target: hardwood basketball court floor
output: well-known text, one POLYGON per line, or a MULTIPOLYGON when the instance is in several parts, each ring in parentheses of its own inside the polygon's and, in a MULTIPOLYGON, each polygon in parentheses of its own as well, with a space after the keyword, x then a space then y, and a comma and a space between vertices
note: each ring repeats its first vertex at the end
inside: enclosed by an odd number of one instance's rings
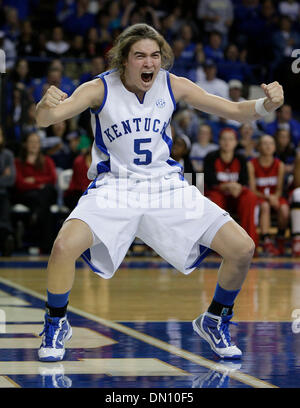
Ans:
POLYGON ((47 257, 16 256, 11 258, 0 258, 0 387, 7 388, 228 388, 300 388, 300 259, 284 258, 254 258, 250 271, 235 306, 233 320, 239 324, 231 328, 232 337, 243 352, 242 360, 225 362, 216 358, 206 343, 193 332, 191 321, 206 309, 213 295, 220 258, 211 255, 202 263, 201 268, 186 276, 177 271, 160 258, 126 257, 120 268, 112 279, 106 280, 97 276, 79 260, 73 289, 70 296, 68 317, 73 328, 73 337, 68 343, 64 361, 57 363, 42 363, 37 360, 37 349, 40 345, 45 299, 47 257))

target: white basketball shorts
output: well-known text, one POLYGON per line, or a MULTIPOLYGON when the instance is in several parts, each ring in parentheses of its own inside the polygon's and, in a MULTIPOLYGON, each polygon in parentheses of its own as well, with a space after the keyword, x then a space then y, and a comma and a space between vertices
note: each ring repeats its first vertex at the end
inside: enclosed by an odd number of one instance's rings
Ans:
POLYGON ((232 219, 229 214, 201 194, 195 186, 191 186, 177 173, 159 178, 148 180, 117 179, 108 173, 95 180, 91 184, 65 222, 71 219, 79 219, 85 222, 93 232, 94 240, 92 247, 83 253, 82 257, 94 272, 107 279, 112 277, 120 265, 136 236, 155 250, 158 255, 184 274, 188 274, 196 268, 210 251, 210 245, 218 229, 232 219))

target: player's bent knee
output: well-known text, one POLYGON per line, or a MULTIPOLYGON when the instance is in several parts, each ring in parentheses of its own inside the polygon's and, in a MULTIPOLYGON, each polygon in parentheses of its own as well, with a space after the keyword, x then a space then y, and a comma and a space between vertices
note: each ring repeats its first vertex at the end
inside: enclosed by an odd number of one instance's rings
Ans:
POLYGON ((80 256, 82 252, 78 251, 76 247, 74 247, 70 241, 63 238, 65 237, 61 236, 58 236, 55 241, 52 249, 51 256, 57 259, 75 259, 75 260, 80 256))
POLYGON ((252 261, 251 260, 253 257, 255 249, 255 244, 251 237, 247 236, 241 236, 238 245, 235 245, 235 248, 232 248, 232 250, 227 258, 229 260, 237 264, 242 265, 247 264, 252 261))
POLYGON ((252 259, 255 249, 255 244, 251 237, 247 237, 242 239, 244 240, 241 242, 241 246, 238 253, 238 258, 242 261, 248 261, 252 259))

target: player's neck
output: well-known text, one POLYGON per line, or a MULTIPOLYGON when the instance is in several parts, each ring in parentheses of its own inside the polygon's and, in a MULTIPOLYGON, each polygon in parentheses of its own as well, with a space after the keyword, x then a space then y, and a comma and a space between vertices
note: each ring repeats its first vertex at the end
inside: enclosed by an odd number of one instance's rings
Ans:
POLYGON ((268 167, 273 163, 274 159, 274 157, 272 156, 268 156, 270 155, 265 156, 261 155, 259 158, 259 160, 260 164, 266 167, 268 167))
POLYGON ((222 161, 226 163, 229 163, 233 160, 234 156, 234 152, 227 152, 221 151, 220 154, 222 161))
POLYGON ((134 93, 140 101, 143 101, 145 93, 146 92, 138 88, 135 84, 131 84, 129 80, 125 78, 125 75, 121 77, 121 80, 125 88, 130 92, 134 93))

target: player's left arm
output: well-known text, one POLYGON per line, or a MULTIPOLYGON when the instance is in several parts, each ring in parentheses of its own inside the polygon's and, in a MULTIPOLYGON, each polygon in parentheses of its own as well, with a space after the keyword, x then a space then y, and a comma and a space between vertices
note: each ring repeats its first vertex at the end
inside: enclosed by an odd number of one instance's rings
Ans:
POLYGON ((276 195, 277 198, 279 198, 282 196, 283 192, 284 178, 285 172, 284 163, 282 162, 280 162, 278 174, 278 178, 275 195, 276 195))
MULTIPOLYGON (((198 110, 227 119, 232 119, 242 123, 258 119, 262 117, 263 115, 258 114, 255 108, 256 102, 258 100, 253 100, 238 102, 234 102, 218 96, 208 93, 199 86, 186 78, 180 77, 170 74, 171 87, 176 101, 183 101, 192 106, 198 110)), ((282 86, 276 81, 267 85, 263 83, 261 86, 264 91, 266 96, 263 102, 263 108, 268 112, 272 112, 281 106, 284 102, 284 98, 282 86)))

